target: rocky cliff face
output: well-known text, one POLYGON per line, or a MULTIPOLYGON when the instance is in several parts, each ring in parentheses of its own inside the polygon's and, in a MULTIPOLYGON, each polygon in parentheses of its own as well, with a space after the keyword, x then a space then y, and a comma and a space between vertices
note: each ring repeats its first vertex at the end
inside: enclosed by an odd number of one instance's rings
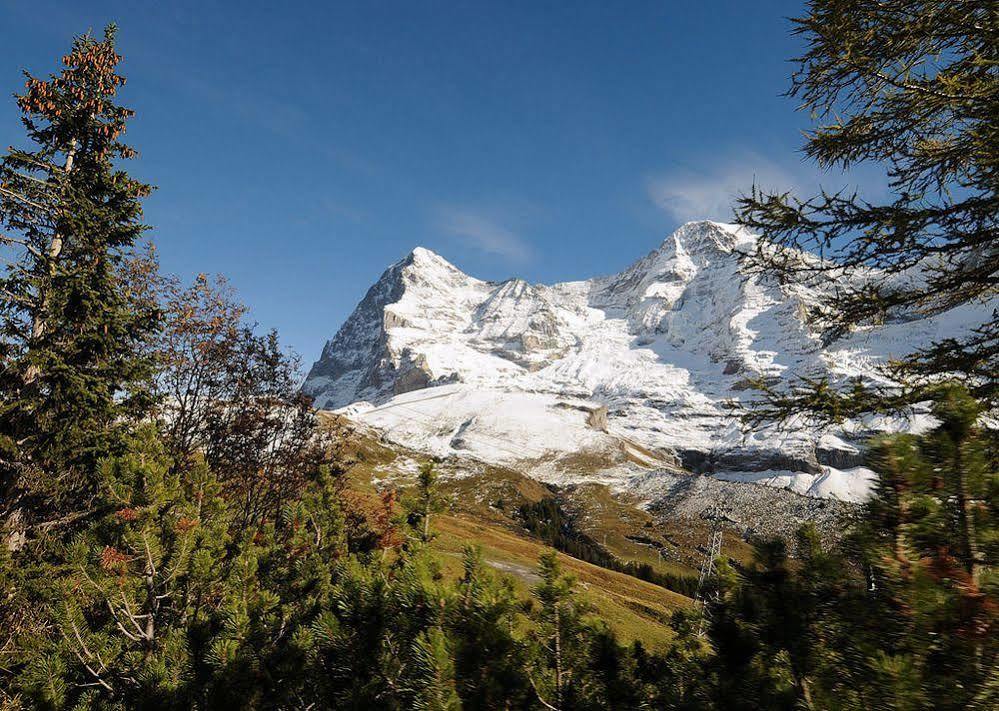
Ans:
POLYGON ((744 253, 755 248, 755 236, 729 225, 697 221, 683 226, 658 248, 616 276, 545 286, 514 280, 494 284, 468 276, 436 254, 420 247, 385 272, 322 352, 303 386, 322 408, 340 408, 407 445, 442 455, 462 454, 500 463, 518 462, 541 479, 564 481, 595 478, 621 486, 639 485, 652 497, 650 470, 682 467, 731 481, 767 483, 810 495, 859 500, 868 491, 870 472, 860 466, 859 445, 871 431, 919 428, 927 423, 924 415, 901 421, 874 420, 850 424, 835 432, 818 432, 805 425, 744 431, 725 403, 749 397, 748 384, 755 378, 791 381, 803 377, 872 377, 871 363, 982 322, 987 308, 961 307, 928 318, 903 319, 824 346, 820 329, 807 316, 819 290, 836 286, 828 282, 779 284, 749 273, 744 253))

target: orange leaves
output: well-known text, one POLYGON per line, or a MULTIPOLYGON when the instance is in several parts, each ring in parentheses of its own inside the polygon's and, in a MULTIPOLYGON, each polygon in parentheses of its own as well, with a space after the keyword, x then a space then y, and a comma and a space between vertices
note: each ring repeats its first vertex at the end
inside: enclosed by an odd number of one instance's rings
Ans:
POLYGON ((396 489, 386 489, 379 493, 380 505, 375 514, 374 527, 379 536, 378 543, 379 547, 383 549, 395 548, 402 544, 402 537, 394 521, 394 510, 397 497, 396 489))
POLYGON ((200 525, 199 519, 183 516, 178 519, 174 529, 179 533, 187 533, 200 525))
POLYGON ((100 567, 104 570, 109 572, 113 571, 124 572, 127 566, 129 559, 126 554, 111 546, 105 546, 102 551, 99 557, 100 563, 100 567))
POLYGON ((115 513, 115 517, 122 522, 128 522, 136 520, 138 516, 138 510, 132 507, 128 507, 121 509, 115 513))

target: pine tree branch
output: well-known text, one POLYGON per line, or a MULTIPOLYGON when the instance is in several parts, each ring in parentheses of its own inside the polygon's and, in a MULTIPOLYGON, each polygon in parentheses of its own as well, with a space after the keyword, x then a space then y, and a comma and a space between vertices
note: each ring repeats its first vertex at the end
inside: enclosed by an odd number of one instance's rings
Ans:
POLYGON ((18 193, 14 192, 0 186, 0 194, 19 201, 43 212, 48 212, 50 209, 23 196, 18 193))
POLYGON ((62 171, 63 167, 58 165, 46 162, 38 159, 27 153, 17 151, 9 154, 9 159, 20 162, 25 165, 33 165, 39 169, 54 173, 62 171))
MULTIPOLYGON (((84 642, 77 626, 70 616, 69 620, 71 628, 81 648, 88 658, 92 658, 93 656, 85 642, 84 642)), ((67 605, 67 613, 69 613, 68 604, 67 605)))
POLYGON ((37 258, 41 258, 41 252, 27 240, 13 237, 0 233, 0 243, 10 245, 18 245, 23 247, 30 253, 37 258))
POLYGON ((11 174, 16 176, 24 180, 27 180, 35 183, 48 190, 59 187, 49 180, 43 180, 37 177, 16 171, 11 171, 11 174))
POLYGON ((109 599, 105 599, 106 604, 115 621, 116 625, 125 637, 134 642, 141 642, 140 638, 132 634, 127 630, 125 628, 118 617, 118 613, 113 606, 109 599))
MULTIPOLYGON (((899 81, 898 77, 892 78, 880 70, 868 70, 879 79, 892 86, 899 89, 921 93, 948 101, 972 101, 980 99, 985 97, 977 96, 946 94, 934 90, 926 86, 899 81)), ((864 71, 863 66, 844 57, 843 61, 856 69, 859 73, 864 71)))
POLYGON ((13 294, 13 293, 5 289, 3 289, 1 293, 9 300, 29 308, 35 306, 35 303, 30 299, 26 297, 13 294))
POLYGON ((77 649, 73 649, 74 654, 85 668, 94 678, 95 682, 109 691, 113 691, 113 687, 104 680, 99 673, 92 668, 84 659, 77 649))
POLYGON ((69 619, 69 623, 76 639, 87 658, 86 660, 77 648, 73 648, 74 654, 87 670, 95 679, 98 684, 111 691, 112 687, 103 680, 100 674, 92 668, 88 662, 88 660, 96 658, 101 667, 101 672, 106 671, 107 667, 103 662, 99 655, 92 653, 86 644, 75 622, 70 614, 69 619))
POLYGON ((155 577, 157 571, 155 565, 153 564, 151 550, 146 535, 145 531, 143 531, 142 538, 146 554, 148 566, 148 571, 147 575, 151 578, 155 577))
POLYGON ((535 693, 537 699, 543 706, 552 711, 561 711, 560 709, 544 700, 534 680, 533 676, 528 671, 527 677, 535 693))
POLYGON ((140 638, 135 641, 149 641, 142 627, 138 624, 137 619, 141 619, 145 615, 135 615, 132 611, 124 592, 122 592, 121 597, 124 604, 124 608, 122 608, 126 618, 131 622, 140 638))

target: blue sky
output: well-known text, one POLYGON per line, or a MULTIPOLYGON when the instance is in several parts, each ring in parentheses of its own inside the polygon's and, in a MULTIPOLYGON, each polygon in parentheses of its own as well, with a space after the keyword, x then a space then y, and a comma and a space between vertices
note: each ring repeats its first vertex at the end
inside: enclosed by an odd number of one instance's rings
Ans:
MULTIPOLYGON (((721 0, 698 2, 477 1, 237 2, 63 2, 0 0, 0 22, 5 39, 0 85, 5 96, 21 87, 20 69, 51 71, 75 34, 116 20, 126 76, 125 102, 139 112, 127 135, 140 154, 131 171, 159 188, 145 208, 165 269, 187 277, 204 271, 228 276, 262 327, 276 327, 308 365, 383 269, 419 244, 433 249, 476 277, 499 280, 515 275, 543 283, 615 272, 651 249, 685 219, 730 217, 730 195, 758 180, 766 185, 812 189, 821 176, 801 159, 799 148, 809 118, 782 95, 799 45, 786 18, 801 13, 801 2, 721 0)), ((13 100, 0 103, 0 146, 23 141, 13 100)), ((844 180, 825 176, 822 183, 841 188, 844 180)))

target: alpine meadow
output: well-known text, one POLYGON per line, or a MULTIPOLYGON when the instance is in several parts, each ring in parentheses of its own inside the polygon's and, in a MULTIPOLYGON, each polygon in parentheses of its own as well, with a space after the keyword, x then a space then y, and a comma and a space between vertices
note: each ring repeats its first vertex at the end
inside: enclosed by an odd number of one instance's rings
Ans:
MULTIPOLYGON (((67 4, 52 9, 53 26, 88 16, 62 56, 25 71, 4 125, 13 143, 0 158, 0 710, 65 709, 700 710, 999 709, 999 5, 993 0, 808 0, 787 21, 762 2, 740 26, 761 56, 776 50, 753 34, 775 25, 794 48, 789 87, 764 84, 714 37, 684 37, 681 20, 697 8, 583 3, 556 23, 557 7, 428 4, 414 21, 402 4, 281 8, 299 24, 292 41, 274 9, 222 2, 226 35, 202 41, 219 8, 121 10, 121 24, 86 30, 105 11, 67 4), (786 93, 788 120, 808 122, 799 153, 759 148, 736 177, 708 174, 646 181, 678 224, 644 257, 604 229, 598 210, 645 215, 626 198, 595 202, 585 187, 639 154, 646 109, 663 109, 636 76, 649 38, 715 51, 707 66, 667 66, 671 106, 682 107, 683 85, 707 96, 730 68, 745 95, 786 93), (383 268, 365 294, 351 281, 339 326, 289 312, 288 321, 328 340, 309 368, 258 312, 270 292, 338 294, 330 282, 383 268), (390 264, 372 236, 399 232, 383 215, 396 211, 405 223, 420 213, 475 273, 512 268, 545 280, 477 278, 422 245, 390 264), (315 228, 314 205, 350 235, 336 245, 334 277, 306 277, 316 252, 293 236, 315 228), (375 185, 373 205, 318 183, 323 200, 301 187, 319 179, 295 162, 294 144, 331 180, 375 185), (216 150, 163 148, 148 160, 130 142, 183 141, 188 111, 216 150), (194 102, 145 125, 142 120, 173 81, 194 102), (196 51, 201 68, 143 47, 159 36, 196 51), (345 62, 320 83, 298 70, 329 50, 345 62), (727 215, 680 215, 678 201, 711 211, 701 192, 725 203, 727 215), (544 205, 546 170, 560 171, 560 206, 544 205), (290 228, 258 242, 252 223, 263 215, 290 228), (851 187, 808 190, 812 168, 828 186, 857 173, 851 187), (425 197, 443 186, 470 198, 460 205, 425 197), (243 192, 248 217, 226 207, 226 191, 243 192), (192 198, 203 172, 219 191, 192 198), (196 231, 186 247, 169 242, 186 224, 196 231), (239 121, 257 121, 249 146, 238 135, 239 121), (231 276, 212 275, 220 254, 234 266, 231 276), (232 229, 199 232, 205 214, 232 229), (126 53, 131 23, 148 33, 126 53), (164 230, 146 216, 179 213, 164 230), (576 208, 593 229, 567 227, 576 208), (594 81, 610 105, 584 94, 594 81)), ((663 138, 674 153, 720 129, 677 112, 663 138)), ((17 2, 0 8, 5 36, 37 24, 17 2)), ((26 45, 11 38, 2 62, 20 65, 26 45)), ((708 14, 748 12, 723 2, 708 14)))

